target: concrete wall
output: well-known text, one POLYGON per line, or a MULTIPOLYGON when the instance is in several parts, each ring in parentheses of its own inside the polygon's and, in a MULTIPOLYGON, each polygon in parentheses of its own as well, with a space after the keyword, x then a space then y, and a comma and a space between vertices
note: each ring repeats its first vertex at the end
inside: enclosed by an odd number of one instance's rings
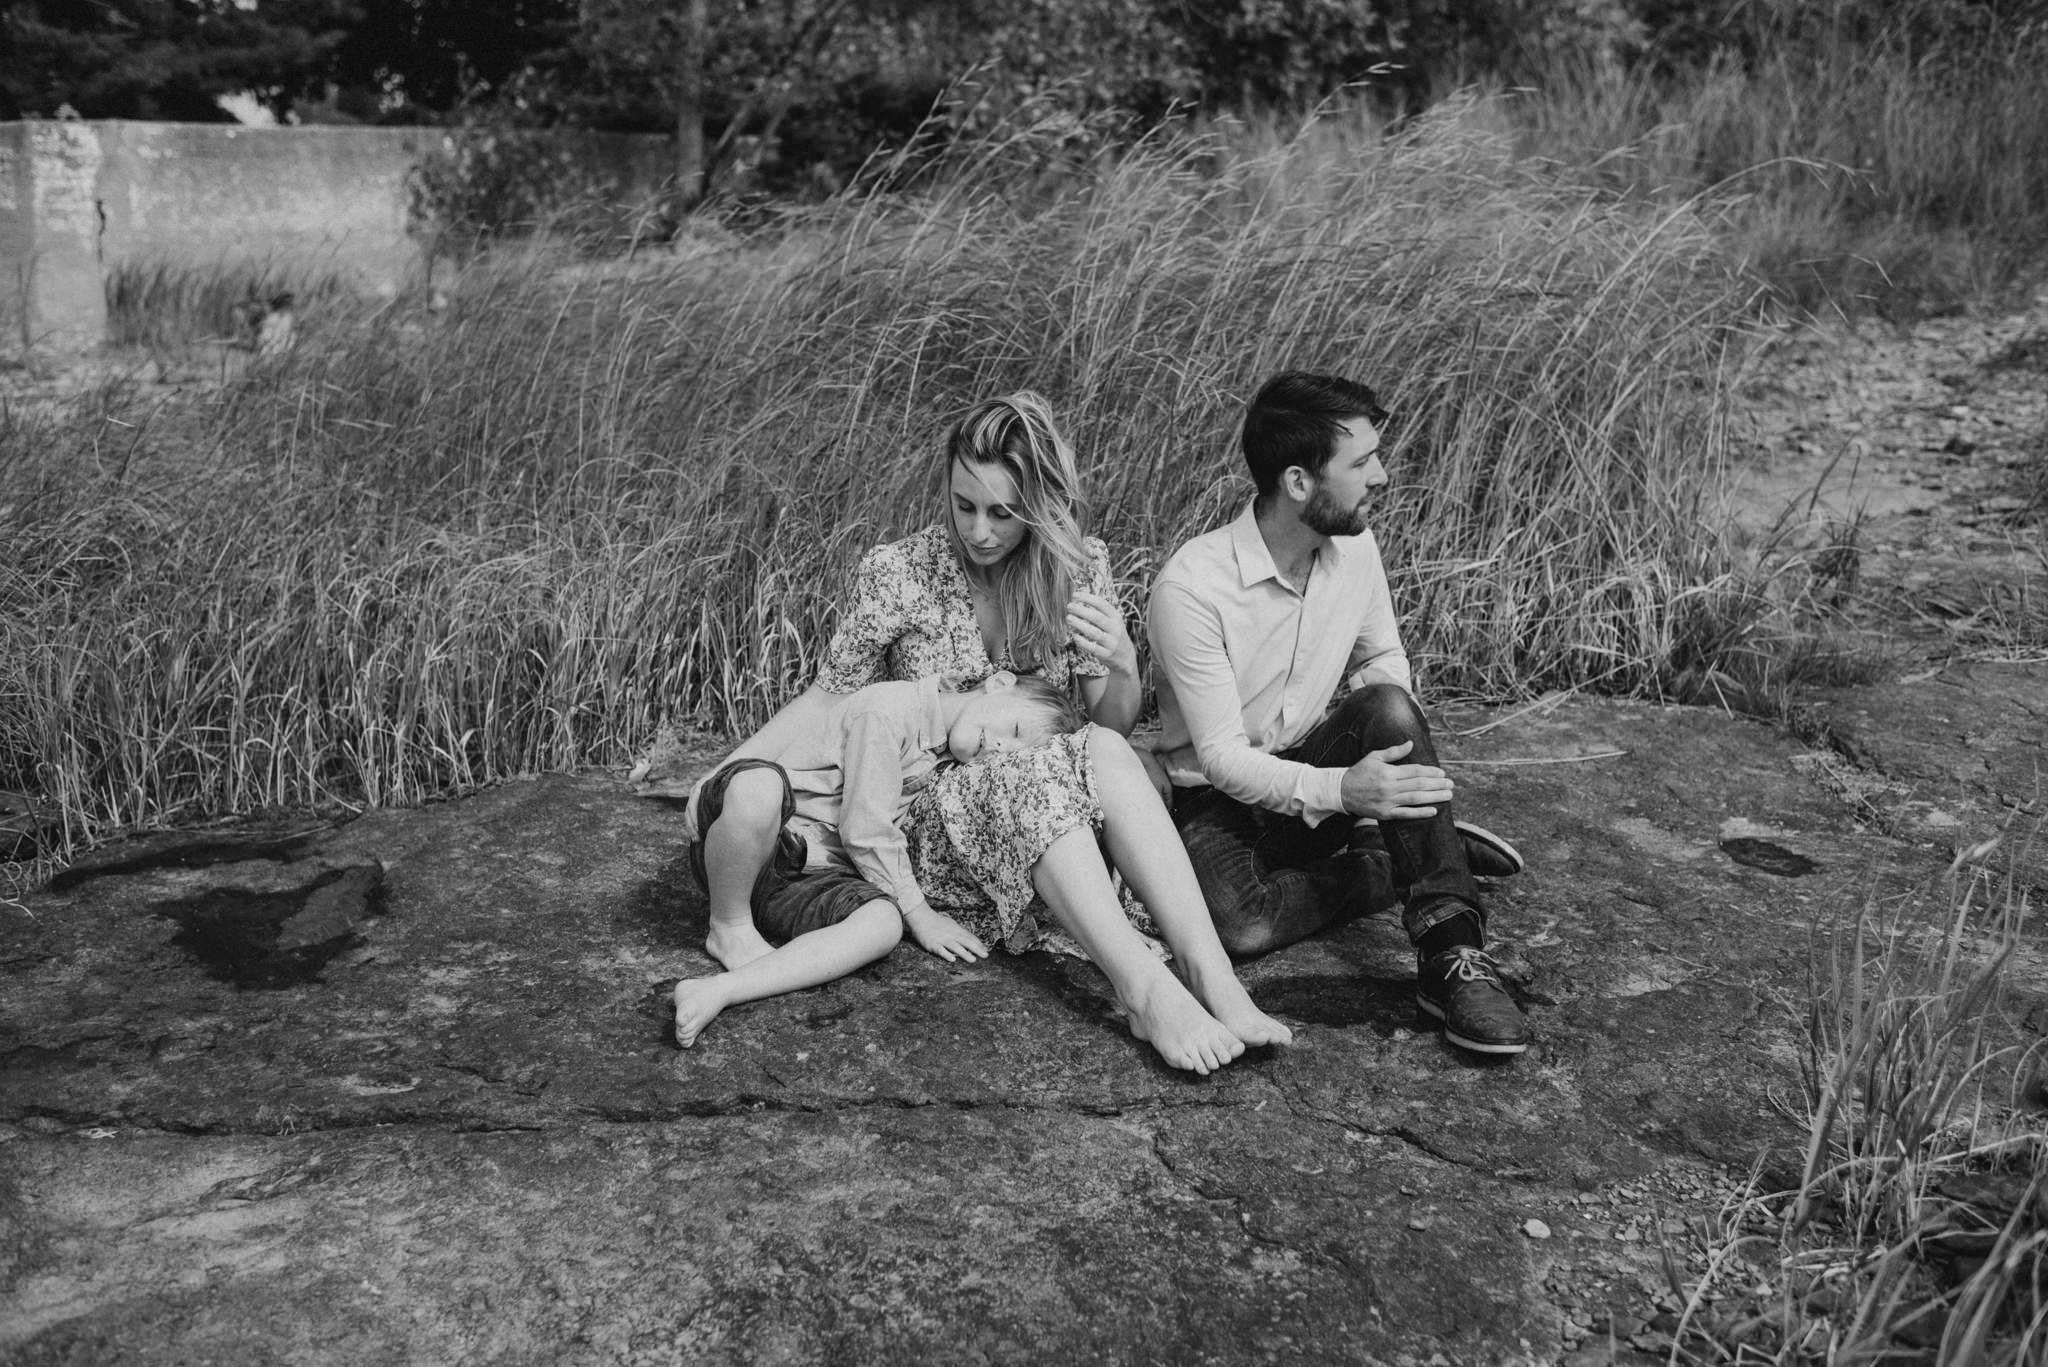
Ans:
MULTIPOLYGON (((106 332, 105 281, 121 266, 215 269, 251 268, 289 277, 338 276, 368 293, 391 294, 422 283, 428 265, 423 244, 407 232, 407 176, 423 155, 443 148, 442 130, 312 126, 275 128, 121 121, 0 123, 0 350, 74 351, 100 343, 106 332)), ((582 172, 602 166, 619 199, 636 202, 654 196, 672 155, 660 137, 567 134, 582 172)))

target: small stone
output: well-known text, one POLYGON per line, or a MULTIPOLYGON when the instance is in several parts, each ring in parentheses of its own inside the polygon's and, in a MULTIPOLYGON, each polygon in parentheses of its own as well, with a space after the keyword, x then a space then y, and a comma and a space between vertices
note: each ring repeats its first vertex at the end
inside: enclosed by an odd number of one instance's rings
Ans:
POLYGON ((1409 1219, 1408 1226, 1411 1230, 1426 1231, 1433 1227, 1434 1221, 1433 1217, 1417 1216, 1409 1219))
POLYGON ((1523 1231, 1529 1238, 1541 1240, 1550 1238, 1552 1234, 1550 1226, 1539 1218, 1529 1218, 1522 1226, 1523 1231))

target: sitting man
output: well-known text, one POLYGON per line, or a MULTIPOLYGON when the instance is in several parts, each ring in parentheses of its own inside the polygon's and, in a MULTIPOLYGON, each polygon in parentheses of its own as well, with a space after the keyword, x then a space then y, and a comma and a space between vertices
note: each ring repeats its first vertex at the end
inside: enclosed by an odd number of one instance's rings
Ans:
POLYGON ((1377 454, 1387 413, 1368 386, 1336 377, 1289 371, 1265 383, 1246 412, 1241 445, 1258 493, 1240 517, 1181 546, 1158 575, 1149 603, 1148 626, 1163 729, 1159 757, 1174 786, 1172 810, 1226 949, 1239 956, 1260 954, 1391 904, 1398 883, 1407 933, 1418 950, 1417 1002, 1459 1047, 1489 1054, 1519 1054, 1527 1048, 1526 1022, 1483 947, 1486 915, 1472 872, 1514 873, 1522 861, 1507 842, 1452 818, 1453 785, 1437 763, 1427 724, 1410 691, 1411 677, 1377 545, 1365 522, 1366 504, 1388 478, 1377 454), (1332 709, 1339 684, 1349 679, 1355 688, 1332 709))

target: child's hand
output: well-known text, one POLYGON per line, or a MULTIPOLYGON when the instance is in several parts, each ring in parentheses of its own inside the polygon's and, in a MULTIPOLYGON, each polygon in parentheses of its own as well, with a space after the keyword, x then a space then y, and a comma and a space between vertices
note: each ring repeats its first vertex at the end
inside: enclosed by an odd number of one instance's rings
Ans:
POLYGON ((927 908, 905 919, 908 928, 920 947, 949 962, 973 962, 987 957, 989 952, 982 941, 951 917, 927 908))

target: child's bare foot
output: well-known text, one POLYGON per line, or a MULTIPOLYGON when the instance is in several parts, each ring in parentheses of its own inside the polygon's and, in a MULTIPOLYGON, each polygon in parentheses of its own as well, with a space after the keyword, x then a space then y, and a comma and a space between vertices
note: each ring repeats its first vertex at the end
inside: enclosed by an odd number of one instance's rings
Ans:
POLYGON ((772 947, 753 925, 750 913, 747 920, 728 923, 714 918, 711 922, 706 942, 706 951, 728 971, 735 970, 772 952, 772 947))
POLYGON ((1257 1008, 1236 975, 1226 967, 1221 974, 1190 974, 1190 989, 1197 1000, 1227 1029, 1247 1047, 1290 1044, 1292 1039, 1291 1029, 1257 1008))
POLYGON ((675 1037, 679 1048, 690 1048, 700 1034, 722 1011, 729 1003, 723 982, 725 974, 711 977, 679 980, 674 990, 675 1037))
POLYGON ((1145 981, 1121 996, 1134 1036, 1150 1044, 1170 1066, 1206 1075, 1238 1057, 1246 1046, 1232 1031, 1208 1013, 1163 964, 1155 964, 1157 975, 1147 974, 1145 981))

